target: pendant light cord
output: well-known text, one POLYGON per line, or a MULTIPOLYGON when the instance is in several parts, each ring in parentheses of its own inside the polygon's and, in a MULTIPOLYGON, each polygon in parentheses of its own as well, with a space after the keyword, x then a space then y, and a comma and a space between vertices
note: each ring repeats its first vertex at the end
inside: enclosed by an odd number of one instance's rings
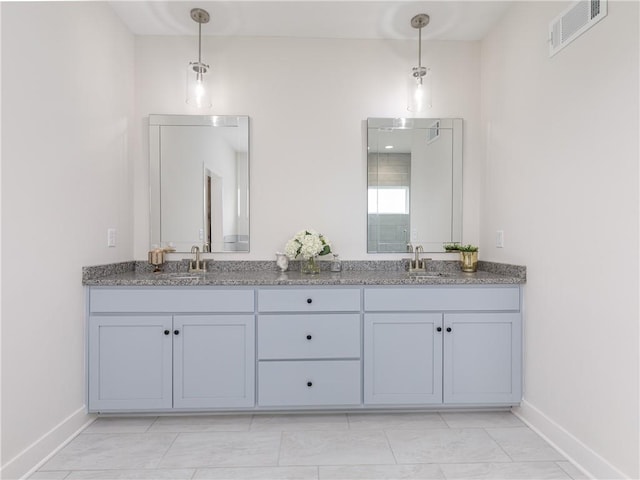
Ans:
POLYGON ((198 51, 199 49, 198 56, 198 63, 201 64, 201 33, 202 23, 200 22, 198 22, 199 30, 199 34, 198 51))
POLYGON ((421 39, 421 35, 422 27, 421 27, 417 30, 419 30, 419 62, 418 66, 420 70, 422 66, 421 63, 421 43, 422 45, 421 39))

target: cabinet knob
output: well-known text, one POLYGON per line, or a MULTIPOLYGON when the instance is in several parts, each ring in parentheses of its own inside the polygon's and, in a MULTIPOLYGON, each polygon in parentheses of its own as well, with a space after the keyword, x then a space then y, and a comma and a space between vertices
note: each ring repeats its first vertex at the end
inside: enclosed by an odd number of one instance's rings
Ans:
POLYGON ((437 327, 436 330, 437 332, 441 332, 442 331, 442 327, 437 327))
POLYGON ((168 335, 170 334, 170 330, 164 330, 164 335, 168 335))
POLYGON ((306 300, 308 304, 311 304, 312 303, 312 299, 311 298, 307 298, 307 300, 306 300))
POLYGON ((452 331, 451 327, 447 327, 446 330, 447 332, 451 332, 452 331))
POLYGON ((310 381, 307 382, 307 387, 312 387, 313 383, 310 381))
POLYGON ((311 340, 312 338, 312 334, 311 336, 310 334, 306 336, 307 341, 308 340, 311 340))
POLYGON ((174 329, 174 334, 177 335, 179 335, 180 331, 176 329, 175 331, 174 329))

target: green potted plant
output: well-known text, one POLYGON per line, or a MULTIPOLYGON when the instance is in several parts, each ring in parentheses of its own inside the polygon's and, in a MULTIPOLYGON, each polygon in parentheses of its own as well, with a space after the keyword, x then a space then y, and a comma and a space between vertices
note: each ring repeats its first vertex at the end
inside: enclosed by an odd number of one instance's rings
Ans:
POLYGON ((447 253, 459 251, 460 245, 458 242, 454 242, 450 243, 444 243, 443 246, 444 249, 447 253))
POLYGON ((461 270, 464 272, 477 272, 478 253, 479 247, 469 244, 459 246, 458 250, 461 256, 461 270))

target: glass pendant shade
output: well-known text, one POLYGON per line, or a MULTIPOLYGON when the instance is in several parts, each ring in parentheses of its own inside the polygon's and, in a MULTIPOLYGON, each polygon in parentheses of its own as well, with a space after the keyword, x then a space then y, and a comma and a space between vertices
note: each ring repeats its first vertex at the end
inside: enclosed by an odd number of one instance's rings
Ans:
MULTIPOLYGON (((417 113, 426 111, 432 107, 432 99, 431 76, 430 69, 422 67, 425 70, 423 76, 413 76, 409 80, 407 106, 407 110, 411 112, 417 113)), ((414 68, 414 75, 416 72, 416 68, 414 68)))
POLYGON ((196 108, 212 108, 212 103, 210 94, 211 90, 208 84, 208 78, 207 73, 209 69, 209 66, 200 62, 190 62, 187 68, 187 82, 186 103, 196 108))

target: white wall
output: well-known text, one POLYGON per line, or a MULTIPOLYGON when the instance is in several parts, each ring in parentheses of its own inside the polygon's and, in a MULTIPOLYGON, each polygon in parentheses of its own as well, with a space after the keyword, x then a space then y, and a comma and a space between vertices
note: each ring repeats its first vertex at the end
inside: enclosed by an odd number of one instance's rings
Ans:
MULTIPOLYGON (((289 238, 302 228, 313 228, 325 234, 334 244, 334 250, 346 259, 400 258, 394 254, 366 256, 366 128, 363 123, 367 117, 387 117, 406 116, 406 80, 416 59, 416 42, 396 41, 204 37, 202 59, 212 65, 213 103, 211 114, 237 114, 251 116, 251 253, 212 255, 219 259, 274 259, 274 252, 282 249, 289 238)), ((465 118, 465 201, 464 240, 475 244, 478 240, 479 173, 481 153, 479 98, 479 44, 472 42, 428 42, 423 51, 423 63, 430 65, 434 74, 433 116, 465 118)), ((197 113, 185 104, 185 66, 197 52, 197 37, 136 37, 136 123, 141 126, 150 113, 197 113)), ((141 127, 142 132, 135 151, 135 257, 143 260, 149 247, 148 222, 148 183, 147 135, 141 127)))
MULTIPOLYGON (((583 455, 591 470, 639 477, 638 464, 638 3, 612 2, 608 18, 552 59, 546 57, 547 22, 564 7, 564 3, 517 3, 482 45, 452 42, 430 43, 423 53, 434 74, 433 116, 464 117, 464 242, 481 243, 481 258, 528 265, 524 416, 551 435, 576 457, 583 455), (506 249, 493 249, 495 229, 505 230, 506 249), (485 119, 480 122, 480 97, 485 119)), ((148 166, 145 117, 151 113, 193 113, 184 103, 185 65, 196 53, 195 37, 146 37, 133 39, 103 3, 2 3, 2 476, 17 477, 86 420, 84 404, 82 266, 146 257, 148 247, 148 166), (106 248, 106 228, 118 227, 118 248, 106 248)), ((270 259, 299 228, 314 227, 327 235, 344 259, 387 258, 366 255, 366 168, 363 120, 370 116, 404 116, 406 76, 415 60, 415 42, 261 38, 204 38, 203 59, 213 65, 214 114, 246 114, 252 116, 251 161, 251 254, 227 254, 223 258, 270 259)))
POLYGON ((486 156, 481 215, 481 250, 483 259, 527 265, 525 348, 525 402, 520 413, 598 478, 640 477, 639 462, 638 254, 639 62, 638 2, 609 1, 609 15, 554 57, 548 59, 547 24, 569 4, 564 2, 517 2, 482 44, 482 106, 486 156), (504 230, 505 249, 495 249, 495 230, 504 230))
POLYGON ((2 410, 2 478, 18 478, 89 419, 84 410, 84 306, 80 267, 132 259, 132 168, 128 153, 132 126, 134 38, 104 3, 2 3, 2 410), (117 248, 106 248, 107 227, 117 227, 117 248))

